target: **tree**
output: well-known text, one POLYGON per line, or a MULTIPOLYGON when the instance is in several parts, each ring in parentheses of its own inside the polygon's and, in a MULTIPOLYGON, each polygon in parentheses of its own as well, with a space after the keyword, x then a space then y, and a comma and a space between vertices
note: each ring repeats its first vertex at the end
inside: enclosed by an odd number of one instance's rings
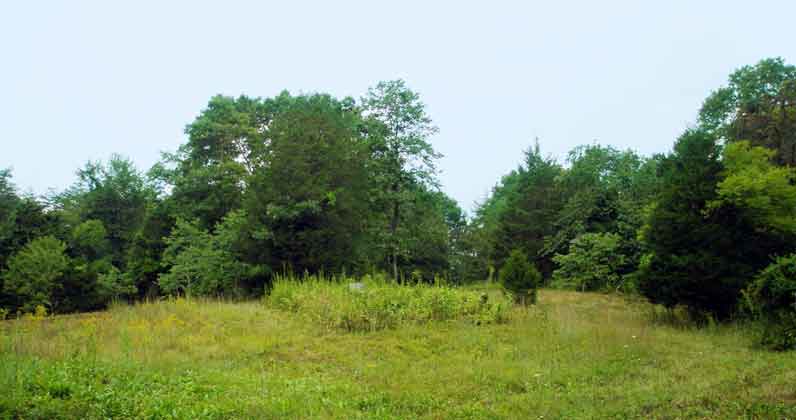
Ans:
POLYGON ((465 261, 468 256, 469 249, 465 237, 468 225, 466 215, 456 201, 442 192, 438 191, 435 194, 436 207, 441 215, 446 229, 442 232, 442 237, 446 242, 447 253, 446 260, 446 265, 448 277, 451 281, 460 282, 466 277, 468 268, 465 261))
POLYGON ((541 282, 541 275, 537 269, 530 263, 524 253, 521 250, 517 249, 512 251, 509 257, 501 269, 499 275, 501 284, 504 288, 512 293, 516 301, 524 305, 536 303, 537 295, 537 288, 541 282))
POLYGON ((661 164, 663 183, 660 198, 652 208, 642 234, 646 246, 651 254, 639 278, 639 290, 652 301, 670 307, 681 304, 696 312, 707 312, 721 319, 729 317, 735 310, 740 294, 757 271, 767 264, 769 254, 783 245, 780 240, 758 231, 748 216, 736 207, 729 205, 707 211, 710 202, 718 198, 717 186, 722 179, 723 168, 720 158, 720 148, 714 135, 701 130, 689 130, 679 138, 671 155, 667 156, 661 164))
POLYGON ((508 197, 515 193, 521 175, 517 170, 513 170, 501 178, 500 182, 494 186, 490 194, 476 207, 474 216, 466 229, 463 242, 467 246, 468 254, 464 260, 467 268, 465 272, 469 280, 481 280, 486 279, 491 280, 500 261, 497 261, 498 234, 502 215, 508 208, 508 197))
POLYGON ((7 271, 3 275, 5 292, 15 297, 17 305, 27 312, 33 312, 37 306, 42 305, 54 311, 58 310, 58 302, 53 299, 53 294, 61 285, 62 275, 69 267, 69 259, 65 254, 66 244, 50 236, 34 239, 9 259, 7 271))
POLYGON ((440 158, 427 139, 438 131, 426 113, 425 107, 418 94, 408 88, 403 80, 381 82, 371 89, 362 100, 363 113, 367 118, 368 137, 375 162, 374 168, 377 185, 373 192, 379 191, 379 203, 386 222, 388 259, 395 279, 399 278, 398 267, 398 260, 401 249, 398 231, 402 221, 402 210, 406 203, 411 200, 410 186, 418 184, 436 185, 435 172, 435 160, 440 158))
POLYGON ((776 151, 775 159, 778 164, 792 166, 796 165, 796 67, 785 63, 782 58, 767 58, 754 65, 741 67, 730 75, 728 85, 713 92, 705 101, 699 113, 699 124, 701 129, 709 132, 726 141, 749 140, 754 146, 764 146, 776 151))
POLYGON ((100 221, 107 233, 111 256, 111 263, 118 268, 125 268, 127 253, 143 223, 148 206, 155 200, 155 190, 135 167, 132 161, 114 154, 107 163, 97 162, 90 162, 77 172, 78 182, 69 189, 54 198, 55 204, 68 228, 73 228, 86 221, 93 220, 100 221))
POLYGON ((228 160, 208 165, 198 165, 189 161, 182 161, 178 170, 168 174, 169 181, 173 186, 173 192, 168 199, 174 203, 173 208, 177 217, 199 221, 204 229, 210 229, 222 220, 224 216, 230 212, 241 208, 244 194, 244 186, 248 181, 249 175, 242 164, 233 160, 228 160))
POLYGON ((16 188, 11 181, 11 172, 7 170, 0 170, 0 272, 5 268, 8 257, 21 249, 25 244, 38 237, 56 233, 57 221, 54 214, 46 212, 44 205, 31 195, 18 195, 16 188))
POLYGON ((409 274, 403 277, 410 277, 414 280, 430 282, 434 280, 435 276, 442 276, 453 281, 454 275, 451 264, 455 250, 454 236, 457 235, 456 230, 461 228, 461 209, 448 197, 444 193, 426 188, 419 185, 410 189, 412 200, 403 203, 402 220, 396 233, 400 246, 401 251, 397 256, 399 266, 402 272, 409 274))
POLYGON ((286 91, 274 98, 265 99, 242 96, 235 98, 218 95, 211 98, 207 106, 193 122, 186 126, 187 142, 174 154, 166 154, 161 163, 154 168, 153 176, 173 188, 170 198, 174 203, 175 216, 188 220, 198 220, 204 229, 211 230, 231 211, 242 208, 244 192, 251 176, 257 169, 262 167, 267 156, 267 148, 271 141, 271 122, 281 109, 289 105, 293 100, 286 91))
POLYGON ((740 141, 727 145, 723 152, 724 179, 718 183, 718 198, 708 203, 708 211, 728 205, 743 209, 756 225, 767 230, 790 236, 796 235, 796 175, 793 168, 776 166, 773 162, 776 152, 770 149, 752 145, 746 141, 740 141))
POLYGON ((493 260, 499 262, 505 261, 512 249, 518 248, 531 259, 544 275, 549 275, 552 271, 552 257, 542 254, 545 238, 553 234, 555 219, 563 204, 563 197, 557 182, 563 170, 553 159, 542 157, 538 143, 525 153, 525 165, 517 170, 516 185, 508 191, 504 210, 499 213, 497 226, 493 260))
POLYGON ((107 232, 101 221, 92 219, 84 222, 77 226, 72 232, 70 246, 72 252, 79 256, 88 260, 98 260, 107 257, 110 253, 110 244, 107 238, 107 232))
POLYGON ((361 120, 349 100, 338 101, 327 94, 292 97, 274 118, 269 127, 270 134, 262 166, 255 171, 246 194, 244 207, 250 218, 252 232, 268 232, 267 236, 257 234, 257 247, 261 252, 256 262, 272 267, 286 267, 300 273, 306 270, 313 272, 323 271, 338 272, 358 265, 365 233, 370 217, 368 198, 369 183, 368 162, 368 150, 360 132, 361 120))
POLYGON ((164 267, 161 261, 166 245, 164 238, 168 237, 176 224, 175 210, 171 208, 175 202, 168 199, 158 199, 150 205, 140 229, 135 236, 127 254, 127 264, 123 273, 124 281, 134 286, 138 292, 139 297, 154 297, 159 295, 158 276, 164 272, 164 267))
MULTIPOLYGON (((37 199, 28 195, 19 196, 11 180, 11 174, 9 170, 0 170, 0 273, 6 269, 9 258, 21 250, 26 244, 39 237, 58 234, 59 226, 57 216, 52 212, 46 211, 44 205, 37 199)), ((16 296, 8 293, 0 286, 0 307, 16 307, 16 296)))
POLYGON ((569 155, 568 161, 570 166, 561 176, 559 182, 565 201, 554 222, 555 232, 546 238, 542 254, 547 256, 567 253, 572 240, 585 233, 614 233, 620 236, 619 250, 628 258, 622 272, 629 271, 635 266, 640 256, 640 247, 636 238, 636 232, 641 225, 640 211, 653 197, 657 191, 656 174, 657 160, 643 158, 631 151, 620 151, 608 146, 591 145, 576 147, 569 155))
POLYGON ((572 240, 567 254, 557 254, 553 259, 559 267, 553 273, 553 284, 558 287, 567 288, 583 291, 610 290, 618 290, 622 285, 622 269, 625 264, 626 257, 620 251, 622 239, 619 235, 612 233, 586 233, 572 240))
POLYGON ((113 254, 107 231, 100 220, 88 220, 75 227, 72 231, 69 239, 67 252, 70 257, 70 267, 64 274, 61 287, 54 291, 54 298, 58 303, 58 311, 63 312, 89 311, 103 309, 114 299, 124 298, 134 295, 136 291, 134 285, 121 275, 119 270, 112 263, 113 254))
MULTIPOLYGON (((0 170, 0 243, 9 240, 13 234, 15 218, 19 200, 14 186, 11 182, 11 175, 10 170, 0 170)), ((0 270, 4 266, 2 256, 2 252, 0 252, 0 270)))

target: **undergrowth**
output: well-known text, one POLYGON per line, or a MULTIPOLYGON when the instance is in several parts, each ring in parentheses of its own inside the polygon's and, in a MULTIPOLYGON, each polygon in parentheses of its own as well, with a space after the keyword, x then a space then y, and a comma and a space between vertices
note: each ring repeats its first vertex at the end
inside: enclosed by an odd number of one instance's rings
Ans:
POLYGON ((467 320, 479 325, 504 322, 508 319, 511 301, 502 295, 491 295, 440 284, 421 284, 404 285, 388 281, 379 276, 367 276, 356 282, 346 278, 341 279, 307 276, 302 279, 280 277, 275 280, 271 292, 266 298, 266 303, 275 308, 296 313, 324 327, 363 332, 394 328, 407 323, 422 323, 434 321, 467 320))

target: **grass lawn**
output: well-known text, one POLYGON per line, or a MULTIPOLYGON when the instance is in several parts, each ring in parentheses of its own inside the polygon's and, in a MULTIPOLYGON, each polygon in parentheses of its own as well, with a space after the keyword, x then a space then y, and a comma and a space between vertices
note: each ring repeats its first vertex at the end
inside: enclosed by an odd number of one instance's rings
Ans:
POLYGON ((98 313, 0 322, 0 418, 399 418, 471 419, 515 418, 796 418, 796 354, 758 350, 746 329, 733 325, 699 329, 653 324, 650 306, 609 295, 541 290, 537 307, 509 309, 508 320, 484 324, 463 318, 444 321, 405 322, 393 327, 364 332, 347 330, 322 321, 315 312, 290 311, 267 302, 234 303, 184 299, 117 307, 98 313))

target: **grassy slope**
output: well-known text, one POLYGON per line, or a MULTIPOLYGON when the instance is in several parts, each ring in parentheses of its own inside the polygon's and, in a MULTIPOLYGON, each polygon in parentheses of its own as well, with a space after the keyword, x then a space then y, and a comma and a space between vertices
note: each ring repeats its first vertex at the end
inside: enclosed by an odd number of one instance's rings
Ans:
POLYGON ((116 308, 104 313, 1 323, 0 374, 0 417, 49 418, 121 417, 228 418, 605 418, 673 418, 796 417, 796 355, 755 350, 747 334, 732 326, 701 330, 682 329, 650 324, 647 307, 605 295, 542 291, 538 308, 516 311, 508 324, 479 326, 459 321, 407 326, 364 334, 330 330, 256 302, 235 304, 209 301, 175 301, 116 308))

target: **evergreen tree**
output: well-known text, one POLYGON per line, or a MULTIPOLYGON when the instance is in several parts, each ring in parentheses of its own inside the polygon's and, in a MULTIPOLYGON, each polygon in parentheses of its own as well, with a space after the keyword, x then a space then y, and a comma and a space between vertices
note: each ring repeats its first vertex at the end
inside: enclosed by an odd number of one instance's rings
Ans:
POLYGON ((506 198, 505 208, 498 217, 493 261, 502 262, 508 257, 513 248, 517 248, 530 258, 546 277, 552 273, 553 265, 551 257, 542 254, 545 238, 554 233, 554 221, 563 204, 563 198, 556 179, 562 174, 562 168, 552 159, 542 157, 538 143, 525 153, 525 165, 518 169, 516 184, 510 189, 506 198))
POLYGON ((541 282, 542 278, 539 272, 528 260, 524 253, 521 250, 517 249, 511 252, 509 257, 501 269, 499 275, 500 281, 503 287, 514 295, 516 301, 524 305, 536 303, 537 297, 537 289, 541 282))
POLYGON ((707 212, 708 203, 717 198, 717 185, 721 181, 723 168, 720 158, 720 148, 715 137, 705 131, 689 130, 679 138, 671 155, 662 161, 662 190, 660 198, 652 209, 643 232, 645 243, 651 253, 640 276, 639 290, 652 301, 670 307, 681 304, 696 312, 708 312, 720 318, 728 318, 735 309, 741 292, 757 271, 766 265, 769 251, 780 245, 776 240, 760 233, 742 211, 730 204, 707 212))

